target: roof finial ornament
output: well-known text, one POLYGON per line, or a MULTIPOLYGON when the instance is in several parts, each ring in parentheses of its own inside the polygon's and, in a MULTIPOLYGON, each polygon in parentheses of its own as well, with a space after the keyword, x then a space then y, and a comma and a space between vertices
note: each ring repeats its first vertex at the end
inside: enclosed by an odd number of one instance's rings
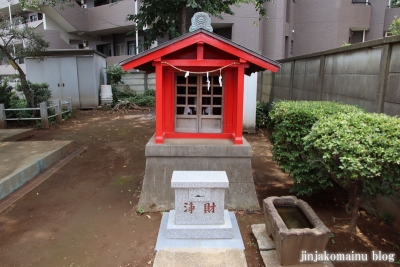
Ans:
POLYGON ((189 32, 192 32, 198 29, 202 28, 208 31, 213 32, 213 29, 211 25, 211 19, 207 13, 203 12, 196 12, 191 19, 191 22, 192 24, 189 29, 189 32))

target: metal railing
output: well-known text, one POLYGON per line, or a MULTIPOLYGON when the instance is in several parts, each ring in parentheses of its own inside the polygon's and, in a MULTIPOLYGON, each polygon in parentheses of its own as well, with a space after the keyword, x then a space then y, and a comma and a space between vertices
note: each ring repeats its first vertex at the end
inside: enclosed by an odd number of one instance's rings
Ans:
POLYGON ((72 98, 68 96, 67 101, 55 100, 53 104, 48 106, 46 102, 39 103, 39 108, 13 108, 5 109, 4 104, 0 104, 0 129, 5 129, 7 126, 7 121, 35 120, 41 120, 41 128, 49 128, 49 119, 55 117, 57 122, 62 122, 62 114, 69 112, 72 112, 72 98), (40 113, 40 117, 21 118, 23 117, 13 118, 7 118, 6 113, 8 111, 33 111, 37 109, 40 113), (48 116, 48 109, 54 109, 55 113, 56 114, 48 116), (61 109, 64 106, 66 106, 66 110, 61 109))

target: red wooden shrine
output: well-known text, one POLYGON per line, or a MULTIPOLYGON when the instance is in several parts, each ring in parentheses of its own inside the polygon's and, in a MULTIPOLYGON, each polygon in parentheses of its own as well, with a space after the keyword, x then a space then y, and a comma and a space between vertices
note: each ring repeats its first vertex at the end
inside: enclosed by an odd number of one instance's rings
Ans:
POLYGON ((244 75, 265 70, 275 72, 281 67, 279 63, 232 42, 218 35, 203 29, 199 29, 172 40, 125 60, 120 63, 124 70, 137 69, 151 73, 156 72, 156 124, 155 143, 162 144, 166 138, 205 138, 230 139, 236 144, 243 144, 242 129, 243 117, 244 75), (222 87, 219 81, 222 76, 222 87))

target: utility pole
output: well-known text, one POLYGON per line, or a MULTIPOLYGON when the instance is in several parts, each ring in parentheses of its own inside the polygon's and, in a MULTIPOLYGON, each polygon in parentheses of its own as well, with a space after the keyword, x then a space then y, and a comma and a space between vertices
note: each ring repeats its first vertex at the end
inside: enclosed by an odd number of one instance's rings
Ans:
MULTIPOLYGON (((139 46, 138 33, 137 22, 135 22, 135 32, 136 36, 135 34, 136 44, 136 56, 139 52, 139 46)), ((138 13, 138 0, 135 0, 135 15, 139 14, 138 13)))

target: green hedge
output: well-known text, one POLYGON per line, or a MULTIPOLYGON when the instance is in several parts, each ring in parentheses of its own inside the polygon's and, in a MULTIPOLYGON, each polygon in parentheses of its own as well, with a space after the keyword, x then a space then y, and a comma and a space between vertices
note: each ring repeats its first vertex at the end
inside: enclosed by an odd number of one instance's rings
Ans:
POLYGON ((347 113, 362 112, 361 109, 353 106, 331 102, 303 101, 281 101, 272 105, 272 109, 269 114, 272 130, 271 140, 274 144, 272 151, 274 160, 277 161, 282 169, 290 174, 294 181, 294 185, 290 190, 297 192, 300 196, 304 194, 309 195, 318 190, 326 187, 332 185, 331 179, 328 179, 329 175, 323 166, 323 163, 319 161, 311 161, 310 156, 312 151, 310 147, 304 147, 303 138, 310 133, 312 126, 319 120, 340 112, 347 113))

